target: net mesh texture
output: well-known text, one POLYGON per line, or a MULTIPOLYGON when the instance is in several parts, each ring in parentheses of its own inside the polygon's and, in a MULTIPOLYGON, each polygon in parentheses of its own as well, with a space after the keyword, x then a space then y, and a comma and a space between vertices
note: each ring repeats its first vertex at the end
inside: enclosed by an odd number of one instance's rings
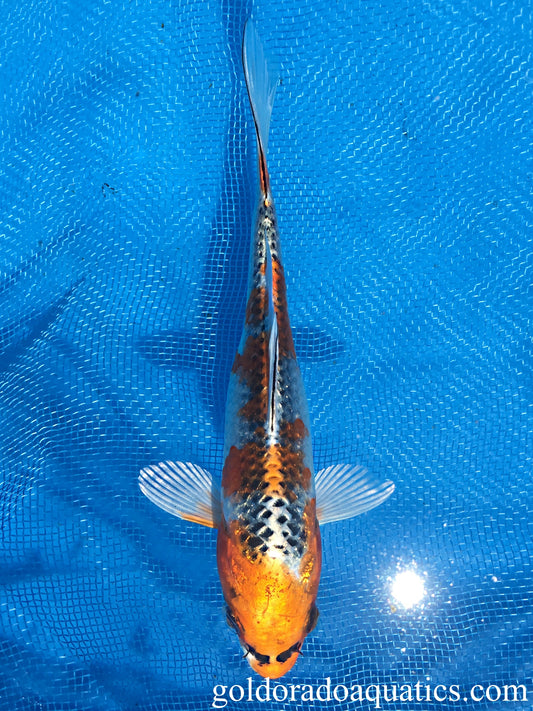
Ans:
MULTIPOLYGON (((318 600, 321 618, 285 684, 376 684, 483 685, 525 684, 529 695, 513 704, 494 699, 382 701, 381 708, 397 710, 533 708, 532 509, 532 188, 533 13, 522 0, 355 0, 351 2, 151 1, 7 0, 0 5, 1 112, 0 211, 0 710, 200 710, 212 706, 214 684, 244 686, 253 675, 227 622, 216 567, 216 532, 173 518, 154 507, 137 488, 139 468, 164 459, 192 461, 221 476, 225 390, 244 315, 250 229, 256 191, 255 142, 240 59, 243 23, 251 14, 268 53, 279 63, 280 76, 270 133, 269 164, 279 219, 292 325, 310 407, 316 469, 340 462, 360 463, 381 479, 393 479, 397 491, 383 506, 359 518, 323 527, 324 565, 318 600), (406 604, 394 583, 409 569, 425 588, 419 603, 406 604)), ((376 708, 373 702, 258 701, 228 704, 234 709, 376 708)))

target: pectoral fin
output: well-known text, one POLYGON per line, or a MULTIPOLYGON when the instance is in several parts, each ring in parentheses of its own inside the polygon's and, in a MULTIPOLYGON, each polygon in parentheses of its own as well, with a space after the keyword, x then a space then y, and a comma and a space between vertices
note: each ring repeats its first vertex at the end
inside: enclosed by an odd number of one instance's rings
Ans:
POLYGON ((317 517, 321 524, 337 521, 354 517, 372 509, 387 499, 395 489, 393 482, 387 481, 381 483, 372 478, 368 473, 366 469, 360 466, 342 464, 328 467, 319 471, 315 478, 317 517))
POLYGON ((182 519, 210 527, 217 527, 220 520, 220 501, 213 489, 212 477, 207 471, 192 463, 167 461, 148 466, 142 469, 139 476, 139 485, 142 492, 155 504, 167 512, 182 519))

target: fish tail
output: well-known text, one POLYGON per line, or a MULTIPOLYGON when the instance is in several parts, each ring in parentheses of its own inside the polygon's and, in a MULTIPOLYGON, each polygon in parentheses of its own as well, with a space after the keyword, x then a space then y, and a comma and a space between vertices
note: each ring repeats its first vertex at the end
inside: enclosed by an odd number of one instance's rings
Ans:
POLYGON ((245 24, 243 37, 242 58, 245 78, 257 136, 260 183, 261 190, 264 196, 269 195, 269 178, 266 159, 270 121, 276 88, 278 81, 278 73, 269 70, 262 45, 253 22, 249 19, 245 24))

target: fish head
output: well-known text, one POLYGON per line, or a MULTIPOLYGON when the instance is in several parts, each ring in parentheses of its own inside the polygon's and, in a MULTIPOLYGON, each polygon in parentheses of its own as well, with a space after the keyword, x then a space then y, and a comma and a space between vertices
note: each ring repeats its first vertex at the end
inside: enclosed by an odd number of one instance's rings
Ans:
POLYGON ((310 541, 308 549, 296 569, 288 565, 282 558, 265 555, 249 556, 239 543, 239 535, 233 535, 232 527, 219 527, 217 554, 220 577, 227 606, 227 621, 237 633, 246 658, 253 670, 261 676, 276 679, 287 673, 294 665, 299 655, 306 636, 315 627, 318 617, 318 611, 315 603, 320 575, 321 561, 320 537, 317 523, 315 536, 310 541))
POLYGON ((268 653, 259 652, 248 640, 254 637, 248 632, 240 629, 240 624, 228 607, 227 612, 228 623, 237 630, 242 648, 245 652, 245 657, 253 670, 262 677, 276 679, 285 675, 294 665, 300 654, 305 637, 315 626, 319 615, 317 607, 313 604, 308 614, 304 629, 297 630, 292 629, 290 634, 280 635, 280 629, 272 630, 272 639, 264 644, 263 635, 259 635, 261 648, 268 653), (296 636, 300 638, 293 642, 296 636), (282 647, 286 649, 279 651, 282 647))

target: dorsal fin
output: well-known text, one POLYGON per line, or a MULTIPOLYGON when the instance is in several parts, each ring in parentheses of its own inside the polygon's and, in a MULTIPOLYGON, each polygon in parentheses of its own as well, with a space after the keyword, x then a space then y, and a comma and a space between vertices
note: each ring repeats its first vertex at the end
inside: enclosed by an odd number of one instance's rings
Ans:
POLYGON ((269 70, 262 45, 252 20, 247 20, 244 28, 242 52, 242 59, 247 88, 257 135, 260 172, 261 190, 266 195, 269 191, 268 171, 266 164, 266 154, 268 146, 269 127, 276 88, 278 81, 278 73, 269 70))
POLYGON ((274 430, 275 400, 278 361, 279 353, 279 339, 277 319, 274 300, 273 265, 270 244, 266 238, 266 253, 265 272, 266 288, 268 303, 268 310, 266 327, 269 334, 269 348, 268 352, 269 362, 268 395, 268 426, 270 431, 274 430))

